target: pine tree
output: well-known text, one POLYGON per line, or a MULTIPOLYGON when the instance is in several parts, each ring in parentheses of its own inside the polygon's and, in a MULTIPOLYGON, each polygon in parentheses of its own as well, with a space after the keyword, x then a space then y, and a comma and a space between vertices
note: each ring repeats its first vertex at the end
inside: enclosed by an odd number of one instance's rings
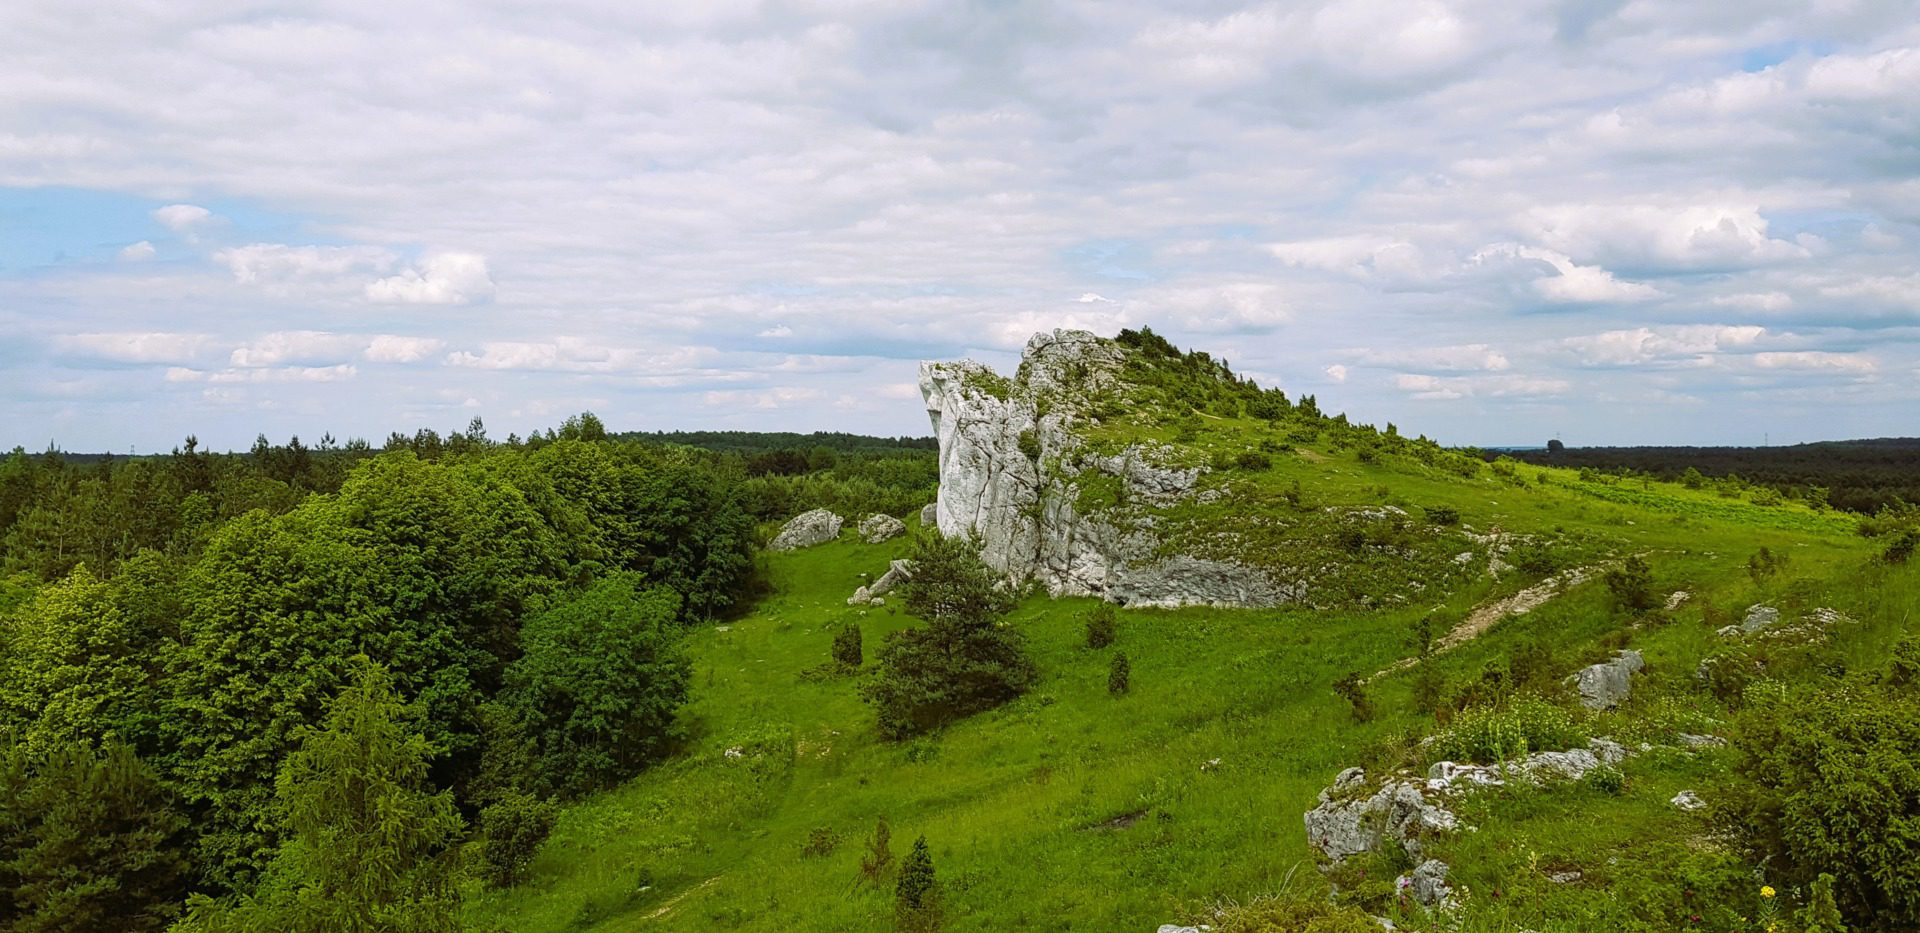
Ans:
POLYGON ((354 682, 331 703, 323 728, 309 732, 278 774, 277 793, 292 834, 270 864, 256 894, 230 906, 195 897, 182 930, 393 931, 397 933, 438 933, 460 929, 454 844, 463 826, 450 792, 431 793, 426 776, 432 749, 404 720, 406 712, 385 669, 361 656, 354 659, 354 682))
POLYGON ((1089 613, 1086 622, 1086 644, 1089 649, 1100 649, 1112 644, 1116 638, 1117 619, 1116 612, 1111 604, 1103 602, 1089 613))
POLYGON ((864 662, 861 630, 857 623, 848 622, 836 635, 833 641, 831 651, 834 665, 844 672, 857 671, 864 662))
POLYGON ((939 923, 937 878, 925 838, 923 834, 915 842, 911 851, 902 863, 899 879, 896 886, 896 923, 903 930, 922 931, 936 929, 939 923))

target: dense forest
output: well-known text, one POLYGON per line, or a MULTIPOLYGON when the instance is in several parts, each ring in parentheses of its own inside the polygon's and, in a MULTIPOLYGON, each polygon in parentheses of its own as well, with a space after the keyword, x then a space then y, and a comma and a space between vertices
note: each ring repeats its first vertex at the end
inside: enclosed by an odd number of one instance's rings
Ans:
POLYGON ((738 614, 757 590, 756 551, 772 520, 821 505, 902 514, 930 500, 936 475, 931 451, 877 439, 721 452, 656 438, 617 440, 589 413, 526 439, 491 440, 477 418, 463 432, 392 434, 380 450, 365 442, 257 443, 248 453, 207 453, 192 439, 166 456, 87 458, 16 450, 0 461, 0 735, 0 929, 146 929, 183 919, 195 929, 426 929, 447 913, 420 897, 452 883, 435 855, 468 830, 486 839, 490 873, 509 881, 562 800, 617 783, 673 749, 690 674, 678 637, 685 627, 738 614), (406 897, 331 898, 341 885, 382 885, 406 897), (387 904, 379 916, 331 916, 329 904, 387 904), (363 870, 390 861, 408 878, 363 870))
POLYGON ((1647 476, 1666 481, 1684 481, 1697 488, 1704 482, 1724 481, 1772 488, 1785 497, 1826 503, 1836 508, 1872 514, 1897 500, 1920 503, 1920 438, 1884 438, 1810 443, 1777 447, 1564 447, 1557 444, 1544 449, 1504 451, 1497 454, 1537 465, 1581 468, 1647 476))

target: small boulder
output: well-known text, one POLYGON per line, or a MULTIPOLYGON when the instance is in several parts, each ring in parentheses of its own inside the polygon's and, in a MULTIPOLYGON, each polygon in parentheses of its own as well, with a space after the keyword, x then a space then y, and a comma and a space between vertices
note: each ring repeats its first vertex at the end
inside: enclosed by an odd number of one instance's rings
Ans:
POLYGON ((1741 634, 1752 634, 1778 624, 1780 620, 1780 613, 1777 608, 1761 605, 1757 605, 1750 608, 1740 626, 1741 634))
POLYGON ((1681 791, 1670 800, 1671 805, 1684 811, 1695 811, 1704 808, 1707 804, 1691 789, 1681 791))
POLYGON ((937 503, 928 503, 920 512, 920 524, 925 528, 937 528, 938 510, 937 503))
POLYGON ((1427 800, 1416 782, 1389 781, 1372 795, 1335 800, 1335 794, 1363 793, 1364 773, 1349 768, 1332 787, 1322 791, 1319 806, 1305 814, 1304 821, 1310 844, 1335 864, 1349 856, 1396 846, 1418 861, 1422 856, 1422 839, 1458 828, 1458 820, 1452 812, 1427 800))
POLYGON ((787 551, 813 546, 837 539, 844 521, 839 516, 829 510, 822 508, 803 513, 789 521, 769 545, 769 549, 775 551, 787 551))
POLYGON ((882 543, 905 534, 907 528, 903 522, 892 516, 874 512, 860 523, 858 530, 863 540, 872 544, 882 543))
POLYGON ((1451 906, 1452 887, 1445 882, 1449 867, 1445 862, 1435 859, 1430 859, 1423 862, 1407 875, 1401 875, 1396 884, 1398 889, 1410 893, 1415 901, 1429 908, 1445 909, 1451 906))
POLYGON ((1631 675, 1644 668, 1644 659, 1638 651, 1624 650, 1616 653, 1614 661, 1589 666, 1568 679, 1576 683, 1582 704, 1586 709, 1599 710, 1615 707, 1628 698, 1631 692, 1631 675))

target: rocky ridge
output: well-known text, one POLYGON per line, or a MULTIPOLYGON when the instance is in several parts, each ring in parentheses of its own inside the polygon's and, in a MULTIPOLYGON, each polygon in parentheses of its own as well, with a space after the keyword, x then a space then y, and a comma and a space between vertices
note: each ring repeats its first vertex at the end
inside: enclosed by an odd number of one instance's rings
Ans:
POLYGON ((1077 430, 1091 421, 1087 401, 1117 390, 1126 350, 1087 332, 1058 330, 1029 340, 1016 379, 1008 380, 973 360, 922 363, 919 383, 939 446, 940 482, 934 517, 942 535, 977 535, 985 562, 1017 581, 1037 581, 1053 595, 1091 595, 1130 605, 1171 607, 1181 605, 1270 606, 1292 601, 1296 594, 1257 568, 1229 560, 1163 553, 1150 516, 1141 512, 1089 514, 1077 502, 1087 481, 1118 482, 1129 501, 1166 507, 1194 497, 1204 467, 1182 466, 1170 447, 1150 443, 1131 445, 1111 454, 1092 450, 1077 430))

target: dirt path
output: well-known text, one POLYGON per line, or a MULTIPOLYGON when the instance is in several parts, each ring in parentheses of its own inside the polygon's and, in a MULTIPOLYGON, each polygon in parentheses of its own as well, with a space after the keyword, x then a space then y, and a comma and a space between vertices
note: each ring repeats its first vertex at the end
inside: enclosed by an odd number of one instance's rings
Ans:
POLYGON ((722 876, 715 876, 676 895, 660 907, 646 915, 646 919, 651 920, 663 917, 673 910, 684 899, 715 884, 722 876))
MULTIPOLYGON (((1525 614, 1542 605, 1566 589, 1583 583, 1604 569, 1603 565, 1568 570, 1506 597, 1488 602, 1473 609, 1464 620, 1434 643, 1434 654, 1445 652, 1472 640, 1490 629, 1502 619, 1525 614)), ((1405 658, 1367 678, 1365 682, 1413 666, 1418 658, 1405 658)))

